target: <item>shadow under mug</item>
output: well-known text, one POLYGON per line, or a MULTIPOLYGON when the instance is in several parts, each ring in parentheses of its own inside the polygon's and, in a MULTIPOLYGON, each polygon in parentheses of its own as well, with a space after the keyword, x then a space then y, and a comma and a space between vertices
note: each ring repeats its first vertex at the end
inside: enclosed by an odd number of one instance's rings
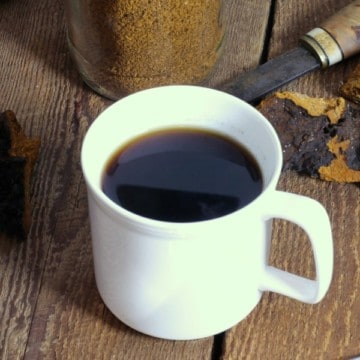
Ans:
MULTIPOLYGON (((95 273, 98 290, 107 307, 124 323, 140 332, 160 338, 184 340, 206 337, 226 330, 245 318, 258 303, 264 291, 273 291, 313 305, 322 299, 330 286, 333 269, 333 245, 329 218, 323 206, 316 201, 306 197, 275 190, 282 168, 282 151, 278 137, 270 123, 256 109, 239 99, 219 91, 195 86, 166 86, 142 91, 121 99, 102 112, 89 128, 82 145, 81 162, 87 186, 95 273), (185 223, 173 223, 149 219, 130 212, 113 202, 102 192, 102 178, 106 162, 121 145, 138 136, 157 129, 191 127, 216 131, 231 137, 247 148, 256 158, 262 172, 264 184, 262 193, 248 205, 228 215, 210 220, 185 223), (316 270, 316 278, 310 280, 268 265, 269 250, 271 243, 271 227, 273 218, 281 218, 295 223, 304 229, 311 241, 316 270)), ((291 238, 287 240, 291 247, 291 238)))

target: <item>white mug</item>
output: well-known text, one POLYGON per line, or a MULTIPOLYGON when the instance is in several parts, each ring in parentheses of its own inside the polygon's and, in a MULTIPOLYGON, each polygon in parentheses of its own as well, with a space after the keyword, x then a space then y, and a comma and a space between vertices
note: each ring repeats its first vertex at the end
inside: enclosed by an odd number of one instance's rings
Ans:
MULTIPOLYGON (((275 190, 282 168, 282 149, 276 133, 270 123, 254 108, 240 99, 219 91, 195 86, 167 86, 142 91, 119 100, 100 114, 90 127, 84 139, 81 156, 82 167, 87 186, 95 273, 98 290, 107 307, 124 323, 140 332, 160 338, 184 340, 206 337, 226 330, 245 318, 259 302, 264 291, 273 291, 310 304, 318 303, 325 295, 330 285, 333 271, 333 245, 329 218, 324 208, 316 201, 306 197, 275 190), (244 146, 253 154, 260 166, 264 183, 262 193, 247 206, 224 216, 209 220, 184 223, 174 223, 150 219, 135 214, 119 206, 102 192, 102 179, 106 162, 116 150, 131 139, 155 130, 181 127, 213 130, 231 137, 244 146), (280 218, 294 222, 304 229, 311 242, 316 268, 316 280, 308 279, 270 266, 268 262, 271 239, 272 218, 280 218)), ((288 241, 291 247, 291 237, 288 241)))

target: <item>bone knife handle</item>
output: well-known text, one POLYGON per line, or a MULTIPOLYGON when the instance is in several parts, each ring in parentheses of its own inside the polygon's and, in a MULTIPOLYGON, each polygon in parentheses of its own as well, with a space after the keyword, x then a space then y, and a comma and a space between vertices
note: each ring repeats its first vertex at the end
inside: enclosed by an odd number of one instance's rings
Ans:
POLYGON ((341 61, 359 52, 360 52, 360 0, 356 0, 351 3, 323 22, 320 26, 315 28, 300 38, 300 42, 317 56, 324 68, 325 68, 341 61))

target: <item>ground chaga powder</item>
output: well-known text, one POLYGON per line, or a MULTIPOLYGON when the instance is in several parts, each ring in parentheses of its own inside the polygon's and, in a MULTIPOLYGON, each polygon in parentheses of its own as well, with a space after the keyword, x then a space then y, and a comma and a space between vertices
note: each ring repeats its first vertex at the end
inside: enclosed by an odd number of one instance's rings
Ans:
POLYGON ((221 0, 67 0, 67 8, 69 45, 73 56, 85 81, 98 92, 113 99, 138 90, 160 85, 175 84, 198 84, 208 77, 218 58, 223 35, 220 18, 221 12, 221 0))

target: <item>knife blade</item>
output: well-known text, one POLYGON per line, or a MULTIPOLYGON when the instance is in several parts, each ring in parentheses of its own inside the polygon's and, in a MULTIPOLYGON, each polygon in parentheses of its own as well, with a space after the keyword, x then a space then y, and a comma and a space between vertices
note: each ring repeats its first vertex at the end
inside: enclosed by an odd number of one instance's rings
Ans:
POLYGON ((317 69, 326 68, 360 52, 360 0, 356 0, 351 3, 329 18, 318 27, 314 28, 299 39, 300 43, 298 47, 291 50, 261 65, 257 68, 241 74, 227 83, 220 85, 220 89, 236 96, 250 103, 254 103, 273 91, 287 84, 297 78, 317 69))

